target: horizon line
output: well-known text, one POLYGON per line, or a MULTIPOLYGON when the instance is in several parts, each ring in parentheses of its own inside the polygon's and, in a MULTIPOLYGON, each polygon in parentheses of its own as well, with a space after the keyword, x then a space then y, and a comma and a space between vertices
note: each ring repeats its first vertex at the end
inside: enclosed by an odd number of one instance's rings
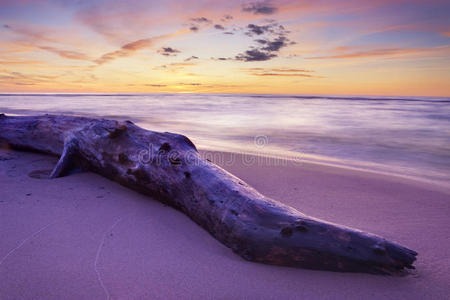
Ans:
POLYGON ((297 94, 287 93, 259 93, 237 92, 0 92, 0 96, 17 95, 141 95, 164 94, 202 94, 209 95, 207 94, 240 95, 266 95, 289 96, 319 97, 375 97, 392 98, 399 97, 404 98, 408 97, 425 98, 441 98, 445 99, 450 100, 450 96, 438 96, 416 95, 398 95, 388 94, 384 95, 378 94, 342 94, 338 93, 334 94, 329 94, 301 93, 297 94))

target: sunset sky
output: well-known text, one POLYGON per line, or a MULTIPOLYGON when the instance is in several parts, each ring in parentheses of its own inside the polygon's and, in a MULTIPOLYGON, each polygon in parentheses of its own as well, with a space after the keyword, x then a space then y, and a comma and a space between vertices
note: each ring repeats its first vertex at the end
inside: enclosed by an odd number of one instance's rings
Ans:
POLYGON ((411 0, 283 1, 140 1, 68 1, 0 0, 0 92, 181 92, 236 93, 408 95, 421 96, 450 96, 450 2, 438 0, 422 1, 411 0))

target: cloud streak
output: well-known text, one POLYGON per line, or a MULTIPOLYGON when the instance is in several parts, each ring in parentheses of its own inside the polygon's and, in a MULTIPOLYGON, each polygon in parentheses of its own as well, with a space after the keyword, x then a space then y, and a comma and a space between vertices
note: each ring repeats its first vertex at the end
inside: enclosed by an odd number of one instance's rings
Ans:
POLYGON ((197 63, 186 61, 184 62, 178 62, 166 64, 154 67, 153 66, 153 70, 166 71, 175 73, 183 70, 188 67, 194 66, 198 64, 197 63))
POLYGON ((58 42, 58 40, 54 38, 50 37, 50 33, 48 29, 46 30, 42 29, 38 30, 29 26, 23 26, 7 24, 3 24, 3 28, 16 34, 31 40, 41 42, 58 42))
POLYGON ((393 48, 377 49, 362 51, 351 52, 333 55, 307 57, 307 59, 314 59, 318 60, 329 59, 354 59, 363 58, 386 57, 398 57, 417 54, 435 52, 439 52, 446 51, 448 54, 448 47, 436 47, 434 48, 393 48))
POLYGON ((81 52, 70 50, 64 50, 53 47, 47 46, 39 46, 39 48, 55 54, 63 58, 77 60, 81 60, 88 61, 92 59, 87 55, 81 52))
POLYGON ((80 51, 75 50, 71 50, 61 49, 60 47, 43 45, 41 44, 58 44, 59 40, 51 36, 51 31, 47 29, 41 28, 31 28, 28 26, 24 26, 4 24, 3 28, 13 33, 21 38, 19 43, 24 46, 30 50, 34 50, 38 49, 47 51, 57 55, 63 58, 77 60, 84 60, 88 61, 92 59, 86 54, 80 51))
POLYGON ((149 48, 153 43, 155 39, 156 38, 149 38, 147 39, 143 39, 128 43, 122 46, 121 49, 104 54, 100 57, 98 59, 94 60, 94 62, 100 65, 101 65, 119 58, 127 57, 133 54, 137 51, 142 49, 149 48))
MULTIPOLYGON (((104 54, 100 57, 94 61, 96 64, 101 65, 119 58, 129 57, 139 50, 153 48, 154 44, 160 41, 187 33, 187 30, 180 30, 175 33, 171 34, 162 35, 145 39, 141 39, 136 41, 125 44, 120 49, 104 54)), ((167 50, 168 49, 175 50, 169 47, 168 46, 167 50)))
POLYGON ((183 61, 187 62, 193 60, 199 59, 199 57, 195 56, 191 56, 187 58, 183 61))
POLYGON ((11 71, 13 72, 4 70, 0 72, 0 83, 12 84, 17 85, 36 85, 44 83, 52 82, 60 76, 47 75, 43 75, 25 74, 21 72, 11 71))
POLYGON ((266 77, 294 77, 315 78, 324 78, 320 76, 314 75, 315 71, 311 70, 304 69, 290 68, 249 68, 243 70, 247 71, 251 75, 255 76, 266 77))

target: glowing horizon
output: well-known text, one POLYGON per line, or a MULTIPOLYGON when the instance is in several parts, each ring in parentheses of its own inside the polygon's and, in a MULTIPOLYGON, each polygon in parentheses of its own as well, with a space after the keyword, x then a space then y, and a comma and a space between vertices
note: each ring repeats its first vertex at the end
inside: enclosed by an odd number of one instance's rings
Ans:
POLYGON ((415 0, 339 1, 324 0, 320 1, 163 1, 78 1, 74 4, 66 1, 0 0, 1 33, 0 40, 0 93, 227 93, 351 95, 420 96, 450 97, 450 3, 437 0, 425 2, 415 0))

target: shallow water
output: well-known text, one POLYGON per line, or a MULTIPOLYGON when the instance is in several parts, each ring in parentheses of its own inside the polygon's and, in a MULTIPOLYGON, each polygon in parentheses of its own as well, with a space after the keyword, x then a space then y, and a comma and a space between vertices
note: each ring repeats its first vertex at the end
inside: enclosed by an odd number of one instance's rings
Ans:
POLYGON ((450 183, 450 98, 367 97, 276 95, 220 94, 13 94, 2 94, 0 98, 0 113, 26 115, 54 113, 124 119, 129 119, 141 126, 152 130, 177 132, 188 136, 201 148, 229 151, 249 152, 277 156, 294 158, 298 161, 315 161, 391 173, 444 183, 450 183))

